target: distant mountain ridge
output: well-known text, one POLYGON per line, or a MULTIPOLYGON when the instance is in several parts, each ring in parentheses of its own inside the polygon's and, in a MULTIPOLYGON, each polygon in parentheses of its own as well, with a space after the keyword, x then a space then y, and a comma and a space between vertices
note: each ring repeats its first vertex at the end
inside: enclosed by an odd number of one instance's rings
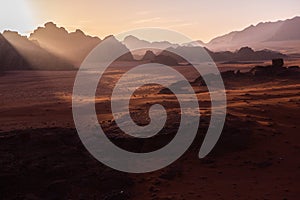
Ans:
MULTIPOLYGON (((31 33, 29 37, 22 36, 16 32, 10 31, 4 31, 0 36, 0 70, 33 69, 58 70, 73 69, 74 66, 79 67, 81 63, 94 48, 103 41, 109 38, 111 44, 109 49, 102 53, 108 55, 115 49, 119 49, 128 50, 128 48, 136 48, 145 47, 155 49, 162 49, 175 48, 180 51, 185 50, 190 51, 193 57, 193 48, 197 48, 197 46, 204 46, 208 52, 215 61, 228 61, 270 59, 278 57, 285 57, 287 53, 300 53, 300 17, 294 17, 294 18, 281 21, 260 23, 255 26, 252 25, 241 31, 235 31, 213 39, 208 44, 201 41, 197 41, 180 45, 171 43, 167 41, 152 42, 141 40, 134 36, 127 36, 122 42, 117 40, 114 36, 109 36, 103 39, 86 35, 85 33, 78 29, 74 32, 69 32, 64 28, 58 26, 52 22, 48 22, 43 27, 39 27, 31 33)), ((168 62, 176 64, 174 60, 164 57, 161 50, 156 53, 154 49, 154 53, 148 52, 145 58, 150 59, 154 58, 160 60, 169 59, 168 62)), ((126 55, 122 56, 117 60, 128 61, 134 61, 132 53, 126 55)), ((140 54, 141 59, 148 49, 140 54)))
POLYGON ((280 58, 287 58, 288 56, 279 52, 268 50, 268 49, 256 51, 249 47, 243 47, 233 52, 228 51, 218 52, 214 52, 207 49, 206 50, 215 62, 220 62, 220 61, 224 62, 243 61, 255 61, 270 60, 280 58))
MULTIPOLYGON (((211 51, 204 47, 185 47, 179 46, 181 47, 173 48, 171 47, 163 51, 158 55, 153 54, 148 50, 143 59, 153 61, 158 61, 163 64, 172 63, 172 65, 176 65, 176 63, 187 63, 187 61, 178 55, 182 55, 182 52, 188 52, 189 57, 189 61, 193 62, 199 61, 199 52, 205 50, 210 56, 214 62, 225 62, 248 61, 253 61, 270 60, 280 58, 287 58, 287 55, 281 53, 268 50, 264 50, 256 51, 248 47, 244 47, 234 52, 227 51, 221 52, 215 52, 211 51)), ((201 61, 206 62, 211 60, 204 55, 201 61)))
POLYGON ((134 36, 130 35, 128 36, 126 36, 122 42, 124 44, 130 49, 139 48, 143 48, 148 47, 146 48, 161 49, 165 49, 171 47, 175 47, 173 48, 180 46, 177 44, 173 44, 167 41, 159 41, 151 42, 144 40, 142 40, 134 36))
POLYGON ((122 42, 127 48, 132 49, 140 49, 133 52, 132 52, 135 58, 139 60, 140 59, 146 54, 147 50, 151 50, 153 52, 158 54, 165 49, 170 48, 168 47, 173 47, 175 48, 179 46, 178 44, 174 44, 167 41, 157 41, 151 42, 144 40, 142 40, 132 35, 129 35, 124 38, 122 42))
POLYGON ((123 43, 129 48, 134 47, 152 47, 153 49, 158 48, 166 49, 170 47, 175 48, 179 46, 185 46, 189 47, 198 46, 202 46, 207 48, 213 51, 234 51, 246 46, 248 46, 256 50, 269 49, 275 51, 279 51, 285 53, 300 53, 300 17, 297 16, 291 19, 281 20, 274 22, 262 22, 255 25, 251 25, 240 31, 233 31, 227 34, 217 37, 213 39, 207 43, 205 43, 200 40, 182 44, 180 45, 171 43, 166 41, 158 42, 150 42, 143 40, 141 40, 134 36, 128 36, 124 39, 123 43))
POLYGON ((234 31, 229 33, 222 36, 217 37, 213 39, 205 45, 208 48, 215 51, 235 50, 245 46, 249 46, 256 49, 263 49, 267 48, 272 50, 281 51, 286 49, 291 51, 299 49, 300 43, 300 17, 297 16, 291 19, 283 20, 275 22, 262 22, 256 25, 257 26, 252 25, 240 31, 234 31))

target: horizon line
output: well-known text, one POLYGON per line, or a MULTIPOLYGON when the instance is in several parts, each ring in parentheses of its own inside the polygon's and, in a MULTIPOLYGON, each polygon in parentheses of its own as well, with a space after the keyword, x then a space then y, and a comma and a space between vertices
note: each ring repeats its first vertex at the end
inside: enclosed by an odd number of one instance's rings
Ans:
MULTIPOLYGON (((19 30, 11 29, 8 28, 2 29, 2 33, 1 31, 0 34, 2 34, 7 31, 14 32, 18 33, 19 35, 27 37, 29 40, 30 35, 36 30, 39 28, 45 28, 46 23, 52 23, 58 28, 64 28, 67 32, 68 34, 72 33, 76 33, 77 30, 83 32, 85 36, 96 37, 102 40, 110 36, 116 36, 113 34, 109 34, 105 36, 102 38, 98 35, 90 34, 86 31, 81 30, 80 28, 76 28, 75 30, 71 30, 65 27, 68 27, 66 26, 60 25, 60 23, 55 21, 56 20, 50 20, 39 24, 35 26, 36 28, 25 33, 19 32, 19 30)), ((207 42, 203 42, 203 40, 199 39, 194 39, 193 37, 193 41, 197 42, 200 41, 205 44, 208 44, 213 40, 220 37, 227 35, 231 33, 244 31, 246 29, 250 27, 255 27, 259 25, 260 24, 271 23, 275 23, 282 22, 287 20, 291 20, 295 18, 300 17, 300 14, 295 16, 283 19, 279 19, 270 21, 263 21, 255 23, 256 24, 253 23, 241 29, 237 30, 233 30, 217 36, 213 37, 207 42)), ((176 44, 166 40, 156 41, 150 41, 146 40, 144 41, 151 42, 169 42, 173 44, 176 44)), ((140 40, 145 40, 133 35, 132 35, 140 40)), ((156 28, 160 28, 167 29, 169 28, 158 27, 156 28)), ((124 39, 122 40, 120 42, 124 41, 124 39)), ((150 27, 146 27, 144 28, 148 28, 150 27)), ((173 29, 168 29, 170 30, 172 30, 173 29)), ((126 36, 127 37, 130 35, 126 36)))

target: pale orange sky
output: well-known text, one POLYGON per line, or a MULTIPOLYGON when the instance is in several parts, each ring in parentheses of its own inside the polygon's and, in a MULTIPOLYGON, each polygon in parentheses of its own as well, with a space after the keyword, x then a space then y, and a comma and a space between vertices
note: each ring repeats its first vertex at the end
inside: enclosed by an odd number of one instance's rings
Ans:
POLYGON ((300 0, 263 0, 242 1, 238 0, 209 0, 205 1, 195 0, 153 0, 149 1, 135 0, 111 0, 107 1, 95 0, 52 0, 48 1, 40 0, 8 0, 0 7, 0 16, 1 18, 0 31, 7 29, 17 30, 23 33, 27 33, 33 30, 37 26, 41 26, 46 22, 51 21, 72 31, 78 28, 91 35, 96 35, 102 38, 111 34, 115 34, 132 29, 143 27, 157 27, 166 28, 178 31, 195 40, 199 39, 206 42, 215 37, 229 32, 235 30, 240 30, 252 24, 256 24, 262 21, 275 21, 279 19, 285 19, 300 15, 300 0))

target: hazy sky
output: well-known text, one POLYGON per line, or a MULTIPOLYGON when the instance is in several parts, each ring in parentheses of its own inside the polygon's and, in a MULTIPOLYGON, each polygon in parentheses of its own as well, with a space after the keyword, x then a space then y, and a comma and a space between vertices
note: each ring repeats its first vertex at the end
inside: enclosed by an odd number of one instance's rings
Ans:
POLYGON ((131 29, 142 27, 159 27, 171 29, 178 31, 194 39, 199 39, 206 42, 215 37, 229 32, 235 30, 240 30, 252 24, 256 24, 262 21, 272 21, 300 16, 300 0, 254 0, 250 1, 232 0, 209 0, 205 1, 197 0, 150 0, 146 1, 140 0, 108 0, 106 1, 98 0, 1 0, 0 15, 1 20, 0 27, 1 32, 6 29, 17 30, 24 34, 28 33, 37 27, 42 25, 46 22, 51 21, 72 31, 78 28, 91 35, 96 35, 102 38, 111 34, 116 34, 131 29))

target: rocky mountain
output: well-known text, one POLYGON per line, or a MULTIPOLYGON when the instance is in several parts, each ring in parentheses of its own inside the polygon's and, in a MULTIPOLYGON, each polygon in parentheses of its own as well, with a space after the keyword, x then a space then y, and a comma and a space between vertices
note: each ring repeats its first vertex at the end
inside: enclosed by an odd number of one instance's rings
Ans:
MULTIPOLYGON (((42 47, 46 49, 50 52, 65 58, 71 62, 75 66, 79 67, 82 62, 86 57, 97 45, 101 43, 101 39, 97 37, 92 37, 87 35, 78 29, 74 32, 68 32, 65 28, 61 27, 57 27, 57 25, 52 22, 48 22, 43 27, 39 27, 30 35, 30 39, 38 42, 42 47)), ((110 41, 112 46, 108 50, 108 52, 114 49, 119 48, 127 48, 122 43, 115 39, 114 42, 110 41)), ((127 61, 128 60, 133 59, 131 55, 122 56, 119 60, 123 60, 127 61)), ((111 37, 112 36, 107 36, 104 40, 111 37)), ((107 53, 106 51, 102 53, 107 53)))
POLYGON ((137 38, 137 37, 130 35, 126 37, 125 37, 122 43, 126 45, 127 48, 132 49, 140 49, 133 52, 132 52, 135 58, 138 59, 142 59, 143 55, 148 51, 146 50, 150 50, 155 53, 158 54, 165 49, 171 47, 175 48, 179 46, 178 44, 174 44, 167 41, 157 41, 151 42, 137 38))
POLYGON ((30 41, 26 36, 21 36, 16 32, 8 31, 4 31, 1 37, 2 37, 1 41, 2 45, 1 51, 5 52, 5 55, 0 62, 2 66, 5 70, 21 70, 30 69, 51 70, 66 70, 73 69, 72 65, 64 59, 50 53, 44 49, 39 46, 37 42, 30 41), (12 60, 9 62, 7 62, 7 59, 12 60))
POLYGON ((154 61, 156 57, 156 54, 152 53, 154 52, 150 50, 147 50, 145 54, 141 60, 146 61, 154 61))
POLYGON ((205 44, 206 47, 214 51, 236 50, 244 46, 249 46, 255 49, 263 49, 267 48, 273 50, 280 51, 285 50, 291 53, 298 52, 299 47, 300 43, 300 17, 295 17, 293 18, 282 21, 272 22, 263 22, 256 25, 256 26, 252 25, 240 31, 234 31, 225 35, 214 38, 209 43, 205 44))
POLYGON ((285 58, 288 56, 279 52, 268 50, 268 49, 256 51, 249 47, 243 47, 238 50, 234 52, 227 51, 221 52, 213 52, 207 49, 206 49, 214 61, 218 62, 223 61, 231 62, 236 61, 236 62, 241 61, 255 61, 270 60, 278 58, 285 58))
POLYGON ((31 33, 29 38, 20 35, 16 32, 6 31, 0 36, 0 69, 4 70, 27 69, 47 69, 51 70, 64 69, 72 69, 75 65, 77 68, 86 57, 97 45, 106 40, 107 50, 100 52, 103 57, 109 58, 113 51, 119 50, 128 51, 128 48, 145 48, 141 51, 130 52, 117 59, 120 61, 134 61, 133 54, 143 60, 157 61, 161 63, 167 63, 175 65, 185 60, 169 53, 170 48, 180 53, 182 51, 189 52, 192 61, 197 55, 195 49, 205 47, 205 49, 215 61, 222 62, 265 60, 277 58, 285 58, 286 54, 295 53, 300 53, 300 16, 282 21, 260 23, 255 26, 252 25, 241 31, 235 31, 225 35, 215 38, 206 44, 201 41, 197 41, 184 44, 180 46, 166 41, 152 42, 142 40, 134 36, 128 36, 121 42, 117 40, 114 36, 109 36, 102 40, 97 37, 92 37, 87 35, 80 30, 73 32, 68 32, 65 28, 59 27, 55 24, 51 22, 46 23, 43 27, 39 27, 31 33))
POLYGON ((133 61, 134 59, 132 54, 126 46, 119 41, 112 35, 110 35, 103 39, 102 47, 105 47, 102 49, 97 49, 97 52, 96 50, 98 57, 97 55, 98 60, 105 61, 110 61, 115 60, 111 55, 112 55, 117 52, 127 52, 116 60, 116 61, 133 61))
MULTIPOLYGON (((233 52, 229 51, 215 52, 209 50, 209 49, 201 47, 190 47, 184 46, 186 47, 179 46, 181 47, 173 48, 174 49, 169 48, 160 53, 158 56, 162 56, 174 58, 178 63, 185 63, 188 61, 183 58, 179 56, 182 52, 189 52, 186 54, 190 57, 188 59, 193 62, 193 61, 197 61, 199 57, 199 52, 206 50, 206 51, 215 62, 230 62, 249 61, 253 61, 270 60, 278 58, 285 58, 288 56, 287 55, 277 52, 269 50, 265 50, 255 51, 252 48, 248 47, 243 47, 238 50, 233 52), (171 52, 176 52, 176 54, 175 54, 171 52)), ((208 59, 204 53, 203 56, 202 62, 210 61, 209 58, 208 59)))
POLYGON ((300 40, 300 17, 296 17, 294 18, 283 21, 279 29, 275 32, 273 36, 268 39, 268 41, 277 41, 296 40, 300 40))
MULTIPOLYGON (((213 51, 235 51, 243 47, 248 46, 256 50, 268 49, 270 50, 277 51, 288 54, 300 53, 300 17, 293 17, 295 18, 273 22, 261 22, 256 25, 252 25, 240 31, 234 31, 219 37, 214 38, 210 42, 206 43, 200 40, 195 41, 183 44, 180 45, 186 47, 191 47, 200 46, 205 47, 213 51)), ((133 36, 129 36, 124 39, 123 43, 127 46, 135 48, 138 47, 150 47, 151 50, 157 54, 158 52, 154 50, 158 48, 166 49, 171 47, 176 49, 179 45, 166 42, 150 42, 139 39, 133 36)), ((145 54, 146 50, 141 53, 145 54)))
POLYGON ((157 55, 152 52, 151 50, 147 50, 147 51, 141 60, 144 61, 155 63, 158 63, 170 66, 177 66, 181 64, 177 61, 181 61, 180 60, 177 55, 165 50, 161 53, 157 55))
POLYGON ((163 49, 161 50, 171 47, 175 47, 173 48, 180 46, 177 44, 173 44, 167 41, 159 41, 151 42, 144 40, 142 40, 134 36, 131 35, 124 38, 123 43, 124 44, 130 49, 137 48, 146 48, 144 47, 151 49, 149 48, 158 49, 163 49))
POLYGON ((102 41, 97 37, 93 37, 85 35, 82 31, 78 29, 74 32, 68 32, 65 28, 61 27, 57 27, 57 25, 51 22, 47 22, 43 27, 39 27, 31 33, 29 39, 37 41, 40 45, 42 47, 52 53, 65 58, 70 61, 74 65, 79 66, 83 60, 92 49, 102 41))
POLYGON ((196 40, 198 41, 194 41, 187 43, 182 44, 181 46, 193 47, 198 46, 199 46, 203 47, 207 44, 200 40, 196 40))
POLYGON ((7 40, 1 33, 0 36, 0 71, 12 70, 29 69, 30 69, 30 65, 19 53, 7 40))

